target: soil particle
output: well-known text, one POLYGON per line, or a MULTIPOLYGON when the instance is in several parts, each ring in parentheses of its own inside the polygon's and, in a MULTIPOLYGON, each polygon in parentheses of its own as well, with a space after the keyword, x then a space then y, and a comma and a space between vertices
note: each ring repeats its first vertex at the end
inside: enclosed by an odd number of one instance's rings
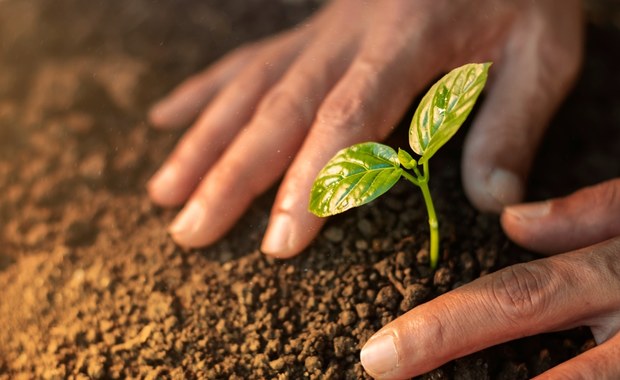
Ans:
POLYGON ((87 245, 91 244, 94 240, 98 232, 95 226, 88 220, 75 220, 68 225, 65 231, 64 236, 64 244, 70 247, 74 247, 82 245, 87 245))
POLYGON ((523 363, 517 364, 509 361, 509 362, 503 364, 501 369, 497 376, 498 380, 514 379, 517 380, 525 380, 529 378, 527 366, 523 363))
POLYGON ((357 316, 355 312, 350 310, 346 310, 342 312, 341 312, 339 316, 339 324, 346 327, 351 325, 355 323, 357 319, 357 316))
POLYGON ((436 270, 433 279, 434 286, 447 288, 452 282, 454 278, 454 272, 450 269, 445 267, 441 267, 436 270))
POLYGON ((159 322, 163 321, 172 314, 172 309, 173 297, 169 295, 161 293, 162 292, 155 292, 151 293, 147 301, 147 306, 145 314, 150 320, 159 322))
POLYGON ((305 360, 304 364, 307 371, 311 374, 313 374, 320 375, 320 371, 322 367, 321 359, 319 357, 315 356, 310 356, 305 359, 305 360))
POLYGON ((400 301, 400 294, 391 286, 383 286, 377 294, 375 301, 376 304, 383 307, 388 310, 394 310, 398 305, 400 301))
POLYGON ((356 304, 355 307, 357 314, 360 319, 368 319, 372 314, 372 305, 368 303, 359 303, 361 304, 356 304))
POLYGON ((421 266, 427 265, 429 262, 429 254, 428 249, 424 248, 422 248, 417 252, 416 257, 416 263, 421 266))
POLYGON ((365 238, 371 239, 372 238, 376 235, 377 230, 372 222, 367 219, 360 219, 357 224, 357 226, 359 230, 365 238))
POLYGON ((334 348, 334 355, 338 358, 346 358, 353 359, 349 356, 355 354, 357 348, 357 344, 351 337, 345 336, 341 336, 334 338, 333 344, 334 348))
POLYGON ((344 236, 344 233, 342 229, 337 227, 331 227, 326 229, 323 233, 323 234, 327 240, 333 243, 339 243, 343 240, 344 236))
POLYGON ((553 362, 551 356, 551 355, 548 349, 543 349, 539 352, 538 356, 534 362, 534 369, 537 373, 541 373, 549 369, 553 366, 553 362))
POLYGON ((454 380, 488 380, 492 379, 489 369, 489 364, 484 355, 479 354, 475 354, 471 356, 458 361, 458 362, 454 369, 454 380))
POLYGON ((405 312, 427 301, 430 295, 430 291, 429 288, 421 284, 415 284, 407 286, 404 293, 403 299, 400 304, 400 310, 405 312))

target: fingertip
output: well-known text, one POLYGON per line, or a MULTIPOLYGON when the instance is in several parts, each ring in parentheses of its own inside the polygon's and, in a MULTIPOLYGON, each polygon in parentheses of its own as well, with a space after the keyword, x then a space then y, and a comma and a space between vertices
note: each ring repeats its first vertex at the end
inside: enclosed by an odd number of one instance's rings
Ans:
POLYGON ((261 252, 274 258, 287 259, 295 256, 302 252, 314 239, 323 224, 323 220, 313 215, 306 211, 302 214, 293 216, 293 211, 281 211, 272 216, 261 245, 261 252))
POLYGON ((496 168, 491 170, 487 176, 481 176, 474 173, 464 172, 463 176, 465 190, 468 197, 474 206, 481 211, 486 212, 500 213, 504 207, 521 201, 523 194, 523 180, 517 174, 510 170, 502 168, 496 168))
POLYGON ((166 99, 162 99, 153 105, 149 110, 147 115, 147 119, 152 126, 158 129, 169 129, 178 127, 178 123, 175 122, 175 118, 171 116, 174 113, 170 106, 170 102, 166 99))
POLYGON ((497 203, 503 207, 509 205, 519 202, 523 196, 523 182, 519 175, 510 170, 499 168, 495 168, 487 180, 489 194, 497 203))
POLYGON ((544 237, 550 234, 548 223, 545 223, 545 218, 550 215, 552 203, 549 201, 538 202, 508 206, 503 210, 500 218, 500 222, 505 232, 510 239, 520 246, 533 251, 546 252, 551 251, 545 242, 550 240, 551 236, 544 237), (543 239, 539 238, 542 232, 543 239))
POLYGON ((182 194, 179 190, 179 182, 180 182, 178 170, 172 166, 165 165, 153 175, 146 185, 147 192, 151 200, 159 206, 168 207, 173 207, 178 206, 185 201, 185 194, 182 194))
POLYGON ((540 219, 549 215, 551 210, 551 201, 543 201, 541 202, 536 202, 509 206, 504 209, 503 214, 503 219, 506 219, 509 223, 524 226, 530 225, 531 221, 540 219))
POLYGON ((365 371, 375 378, 381 379, 390 378, 394 371, 398 369, 400 362, 400 356, 397 347, 395 335, 389 332, 379 332, 369 339, 363 347, 360 353, 360 361, 365 371))
POLYGON ((294 256, 297 252, 292 251, 291 226, 292 221, 290 215, 282 213, 272 217, 261 245, 261 251, 265 254, 277 258, 288 258, 294 256))
POLYGON ((200 200, 190 200, 186 205, 179 213, 168 228, 168 232, 174 241, 178 244, 185 247, 191 248, 207 246, 217 240, 212 235, 207 225, 209 219, 207 215, 207 210, 200 200))
POLYGON ((547 201, 516 205, 506 208, 502 214, 501 221, 504 229, 509 238, 525 248, 535 251, 549 254, 563 252, 585 247, 618 235, 620 224, 617 218, 620 202, 617 196, 620 188, 620 180, 611 180, 597 185, 582 189, 565 197, 551 199, 547 201))

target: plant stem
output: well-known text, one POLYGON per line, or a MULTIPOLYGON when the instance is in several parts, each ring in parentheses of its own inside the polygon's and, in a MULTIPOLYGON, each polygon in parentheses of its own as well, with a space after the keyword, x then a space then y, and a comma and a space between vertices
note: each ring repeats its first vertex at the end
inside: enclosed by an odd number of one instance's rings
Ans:
POLYGON ((435 269, 438 263, 439 257, 439 238, 438 223, 434 206, 428 185, 429 177, 428 162, 424 162, 423 166, 424 172, 423 176, 417 168, 414 169, 417 178, 405 171, 403 171, 403 176, 408 180, 421 188, 421 189, 426 206, 428 215, 428 219, 430 231, 430 250, 429 254, 430 260, 430 265, 432 269, 435 269))
POLYGON ((408 180, 415 185, 421 187, 421 185, 420 180, 419 182, 420 177, 417 178, 412 175, 408 172, 404 170, 403 169, 402 175, 408 180))
POLYGON ((432 269, 435 269, 437 265, 439 257, 439 240, 438 223, 431 195, 429 189, 428 185, 428 181, 420 181, 420 186, 426 204, 428 215, 428 219, 430 231, 430 265, 432 269))

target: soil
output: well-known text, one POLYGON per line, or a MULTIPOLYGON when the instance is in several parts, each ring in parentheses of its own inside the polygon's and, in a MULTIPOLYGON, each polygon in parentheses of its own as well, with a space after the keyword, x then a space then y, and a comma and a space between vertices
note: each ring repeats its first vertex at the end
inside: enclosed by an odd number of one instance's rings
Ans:
MULTIPOLYGON (((176 211, 158 209, 149 202, 144 191, 145 182, 163 160, 181 133, 156 133, 144 122, 147 106, 181 80, 239 44, 293 25, 318 7, 318 0, 150 1, 0 0, 0 326, 0 379, 174 378, 287 379, 367 379, 358 361, 360 347, 381 326, 415 306, 506 265, 537 257, 516 247, 504 238, 496 216, 480 214, 469 205, 460 188, 459 160, 464 132, 435 158, 432 186, 441 223, 442 257, 438 271, 428 270, 428 231, 421 196, 403 183, 377 202, 331 219, 317 240, 299 257, 284 261, 266 258, 258 250, 275 190, 258 199, 233 231, 211 248, 185 251, 174 245, 164 231, 176 211)), ((553 122, 541 149, 530 184, 530 200, 562 195, 581 187, 620 175, 620 98, 615 90, 620 87, 619 67, 620 33, 616 29, 591 26, 583 77, 553 122)), ((506 343, 454 361, 421 377, 427 379, 527 379, 594 346, 588 330, 576 329, 506 343)))

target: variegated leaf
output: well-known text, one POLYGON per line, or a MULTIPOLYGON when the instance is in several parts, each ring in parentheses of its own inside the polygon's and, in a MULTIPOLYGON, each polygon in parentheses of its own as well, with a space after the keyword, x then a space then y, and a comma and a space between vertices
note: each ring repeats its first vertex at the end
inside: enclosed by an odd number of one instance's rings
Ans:
POLYGON ((389 190, 399 179, 402 173, 397 153, 391 147, 381 144, 369 142, 358 144, 342 150, 333 157, 319 173, 314 183, 310 197, 309 210, 316 215, 323 217, 340 213, 352 208, 368 203, 389 190))
POLYGON ((450 72, 433 85, 421 101, 413 117, 409 132, 409 141, 412 149, 422 157, 418 160, 421 164, 427 161, 454 135, 470 113, 487 80, 488 70, 492 63, 483 63, 481 64, 468 64, 455 69, 450 72))

